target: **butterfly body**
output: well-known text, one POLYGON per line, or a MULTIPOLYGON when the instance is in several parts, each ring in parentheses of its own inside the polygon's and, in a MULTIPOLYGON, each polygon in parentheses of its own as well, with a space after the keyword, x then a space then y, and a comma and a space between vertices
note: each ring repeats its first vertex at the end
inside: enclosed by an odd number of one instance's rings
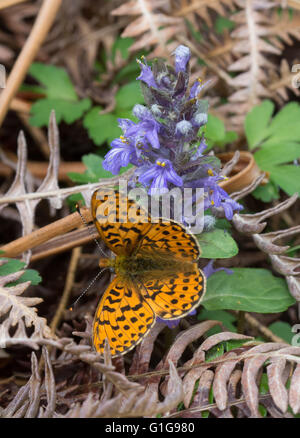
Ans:
POLYGON ((92 200, 92 214, 99 234, 111 251, 115 254, 115 258, 101 259, 100 266, 109 266, 116 275, 102 296, 95 315, 93 329, 93 341, 96 349, 100 354, 104 352, 105 339, 108 339, 112 356, 123 354, 135 347, 144 337, 155 323, 156 317, 168 320, 178 319, 188 314, 199 305, 205 291, 205 278, 202 272, 198 267, 197 260, 200 254, 200 250, 197 240, 180 223, 160 218, 153 223, 140 220, 140 216, 144 218, 148 215, 142 211, 134 221, 123 222, 117 220, 137 205, 131 200, 121 198, 117 192, 112 192, 116 199, 114 203, 109 201, 108 208, 104 205, 110 198, 103 188, 94 193, 92 200), (107 220, 103 216, 103 207, 107 208, 107 220), (109 217, 114 217, 114 222, 110 221, 109 217), (109 210, 110 203, 113 210, 109 210))
POLYGON ((129 279, 141 282, 147 281, 151 279, 165 279, 177 273, 188 272, 198 265, 190 261, 186 261, 176 257, 170 252, 159 250, 156 251, 145 251, 136 255, 135 254, 127 256, 125 255, 121 255, 105 260, 101 259, 100 264, 101 267, 110 267, 114 273, 125 280, 125 281, 129 279))

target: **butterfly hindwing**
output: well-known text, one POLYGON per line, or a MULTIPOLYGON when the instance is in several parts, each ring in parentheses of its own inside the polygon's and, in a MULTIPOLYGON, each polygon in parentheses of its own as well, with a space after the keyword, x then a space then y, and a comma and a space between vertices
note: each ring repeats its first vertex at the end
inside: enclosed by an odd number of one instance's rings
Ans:
POLYGON ((103 355, 105 341, 106 337, 110 346, 112 356, 120 355, 125 353, 135 347, 149 331, 154 324, 155 320, 155 316, 152 309, 139 292, 135 283, 128 280, 125 281, 117 276, 111 283, 106 290, 97 308, 94 320, 93 329, 93 342, 96 350, 103 355))
POLYGON ((205 277, 202 272, 198 267, 196 263, 190 263, 190 269, 183 272, 175 273, 165 278, 145 281, 143 285, 145 289, 146 293, 149 298, 147 299, 155 314, 163 319, 178 319, 188 314, 199 305, 204 294, 205 290, 205 277))

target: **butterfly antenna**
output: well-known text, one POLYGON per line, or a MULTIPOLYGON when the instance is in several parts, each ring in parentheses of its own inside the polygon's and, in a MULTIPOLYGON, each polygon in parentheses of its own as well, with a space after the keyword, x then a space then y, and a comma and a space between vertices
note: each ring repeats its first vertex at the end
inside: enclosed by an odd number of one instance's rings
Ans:
POLYGON ((108 256, 101 247, 97 239, 94 238, 93 234, 86 221, 82 214, 81 214, 79 205, 80 204, 76 203, 76 210, 80 216, 82 221, 85 225, 87 228, 89 233, 92 237, 98 248, 101 254, 102 255, 106 258, 108 258, 108 256))
POLYGON ((91 287, 96 281, 99 277, 107 268, 106 267, 102 269, 101 269, 87 287, 73 303, 69 308, 70 311, 72 311, 74 307, 77 303, 82 297, 91 287))

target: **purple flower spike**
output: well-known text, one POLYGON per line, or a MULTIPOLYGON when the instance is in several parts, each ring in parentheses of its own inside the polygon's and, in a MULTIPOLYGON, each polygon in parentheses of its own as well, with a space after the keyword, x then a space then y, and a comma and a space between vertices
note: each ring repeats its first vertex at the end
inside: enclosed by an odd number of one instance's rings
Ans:
POLYGON ((168 183, 172 183, 176 186, 182 186, 183 182, 182 178, 177 174, 173 168, 172 164, 169 160, 157 159, 155 164, 147 167, 145 165, 145 169, 141 169, 139 180, 143 185, 148 186, 151 182, 150 190, 150 194, 160 194, 168 192, 168 183))
MULTIPOLYGON (((224 178, 221 174, 220 160, 210 154, 205 154, 206 144, 203 132, 199 143, 198 131, 208 122, 208 101, 200 99, 200 92, 210 81, 203 83, 199 78, 188 91, 189 76, 188 65, 191 56, 189 48, 180 44, 173 53, 175 68, 171 68, 162 60, 157 59, 153 61, 153 70, 147 63, 143 56, 138 62, 141 68, 141 73, 137 79, 143 82, 142 90, 145 100, 145 105, 136 104, 133 109, 133 113, 138 119, 137 123, 127 119, 120 119, 119 124, 124 136, 112 141, 112 148, 105 157, 103 167, 117 174, 122 166, 126 166, 130 163, 136 166, 132 181, 138 181, 149 190, 150 194, 158 194, 165 193, 174 187, 187 188, 202 188, 204 192, 204 209, 210 209, 216 207, 223 210, 227 219, 231 220, 235 212, 241 210, 242 206, 233 200, 219 185, 224 178)), ((215 214, 213 209, 211 215, 215 214)))
POLYGON ((103 168, 109 171, 115 175, 119 173, 121 167, 125 167, 131 162, 137 162, 136 158, 135 147, 130 143, 128 143, 125 137, 121 136, 121 138, 115 140, 111 143, 112 149, 107 153, 103 162, 103 168))
POLYGON ((191 55, 190 50, 189 48, 183 45, 179 45, 175 50, 173 53, 175 56, 175 70, 177 74, 181 71, 186 71, 187 65, 191 55))

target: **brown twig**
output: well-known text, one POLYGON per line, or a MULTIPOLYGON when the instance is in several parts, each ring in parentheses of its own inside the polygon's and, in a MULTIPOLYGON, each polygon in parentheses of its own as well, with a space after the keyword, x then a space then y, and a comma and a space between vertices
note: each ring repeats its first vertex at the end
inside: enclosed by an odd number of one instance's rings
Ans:
MULTIPOLYGON (((95 239, 99 238, 99 234, 94 225, 90 225, 92 226, 87 227, 67 233, 61 236, 58 236, 45 243, 40 245, 33 250, 33 254, 31 258, 31 262, 42 259, 51 255, 55 255, 59 253, 67 251, 73 248, 78 246, 82 246, 87 243, 95 239)), ((97 258, 96 254, 94 257, 97 258)))
MULTIPOLYGON (((20 256, 23 252, 36 247, 41 244, 46 242, 52 238, 58 236, 81 226, 83 222, 77 212, 62 219, 58 220, 53 223, 39 229, 8 244, 1 247, 1 251, 4 251, 4 257, 16 257, 20 256)), ((86 222, 90 222, 92 218, 90 211, 86 208, 82 208, 81 212, 86 222)))
POLYGON ((27 1, 28 0, 2 0, 0 6, 0 10, 8 7, 13 6, 20 3, 27 1))
POLYGON ((0 125, 2 124, 13 98, 17 92, 30 66, 54 21, 54 20, 63 0, 44 0, 30 34, 19 56, 16 61, 7 81, 6 87, 0 95, 0 125))
MULTIPOLYGON (((86 166, 80 162, 60 162, 60 166, 58 172, 58 179, 61 181, 70 183, 71 181, 68 175, 69 172, 82 173, 86 170, 86 166)), ((35 161, 27 161, 27 168, 33 176, 42 179, 44 179, 47 174, 49 163, 45 162, 35 161)), ((0 163, 0 175, 6 177, 11 175, 14 171, 7 165, 3 163, 0 163)), ((6 153, 5 151, 5 155, 14 162, 17 163, 17 157, 12 153, 6 153)), ((48 145, 47 148, 48 151, 48 145)))
MULTIPOLYGON (((288 343, 283 339, 281 338, 276 335, 269 329, 260 322, 258 320, 248 313, 244 313, 244 319, 247 324, 252 328, 264 336, 264 338, 270 341, 278 343, 288 343)), ((237 315, 239 314, 239 312, 235 311, 232 312, 237 315)))

